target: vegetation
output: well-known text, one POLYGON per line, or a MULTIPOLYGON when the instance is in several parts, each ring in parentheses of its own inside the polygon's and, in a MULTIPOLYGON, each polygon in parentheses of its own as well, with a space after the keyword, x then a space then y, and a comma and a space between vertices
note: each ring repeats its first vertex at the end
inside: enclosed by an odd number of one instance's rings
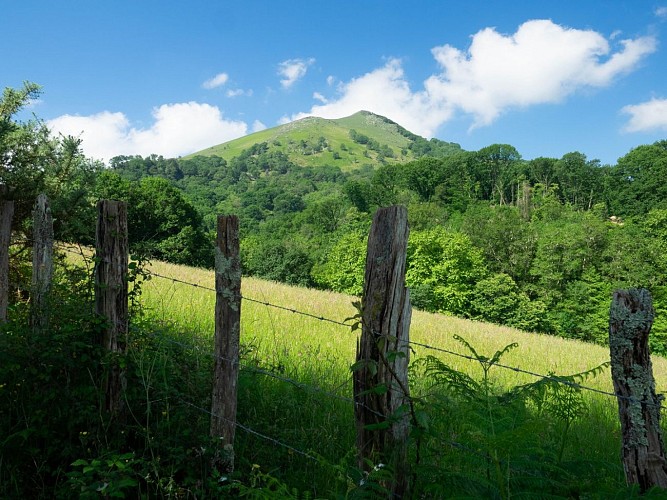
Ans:
MULTIPOLYGON (((392 163, 346 172, 337 167, 302 167, 260 142, 228 162, 221 158, 200 156, 178 161, 159 158, 115 158, 111 171, 129 180, 158 175, 170 180, 201 211, 205 230, 213 231, 216 213, 236 213, 242 218, 243 266, 246 274, 293 284, 319 287, 346 293, 360 294, 365 254, 364 240, 375 208, 401 202, 408 206, 412 233, 408 261, 408 282, 413 291, 413 303, 418 308, 605 344, 608 301, 613 288, 635 286, 650 288, 659 311, 664 309, 667 263, 664 257, 667 213, 654 181, 667 157, 667 142, 636 148, 613 166, 602 166, 579 153, 570 153, 560 159, 540 158, 525 162, 510 145, 493 145, 476 152, 456 152, 439 158, 428 156, 403 164, 392 163)), ((655 324, 652 347, 655 353, 666 353, 667 323, 661 319, 655 324)), ((368 137, 352 129, 353 139, 370 144, 368 137)))
MULTIPOLYGON (((2 327, 0 377, 1 426, 8 431, 2 445, 1 493, 3 497, 59 498, 113 496, 300 498, 372 497, 382 488, 382 469, 366 478, 355 466, 354 441, 350 374, 357 337, 346 327, 246 300, 242 307, 242 352, 239 403, 236 473, 228 477, 211 468, 212 448, 208 435, 214 293, 212 272, 155 262, 145 272, 173 277, 176 281, 155 277, 141 285, 141 308, 133 311, 130 346, 126 355, 129 419, 114 423, 104 412, 99 385, 105 365, 103 353, 91 343, 101 324, 86 311, 91 311, 86 272, 60 265, 53 301, 58 311, 48 338, 36 338, 25 325, 28 303, 15 303, 9 323, 2 327), (245 428, 275 440, 270 442, 245 428)), ((498 350, 498 363, 538 373, 581 374, 568 379, 602 391, 612 391, 608 369, 595 369, 609 357, 606 349, 577 341, 536 335, 509 328, 416 311, 412 320, 411 339, 468 357, 461 357, 414 345, 411 387, 422 420, 421 455, 416 471, 415 494, 430 497, 467 496, 497 498, 548 493, 555 497, 632 497, 632 490, 626 487, 619 459, 619 428, 615 399, 482 362, 498 350)), ((337 320, 353 315, 352 297, 249 278, 243 281, 243 296, 337 320)), ((659 391, 667 382, 667 361, 656 357, 654 367, 659 391)), ((412 435, 410 447, 415 452, 417 434, 412 435)))
MULTIPOLYGON (((227 477, 212 467, 212 443, 208 442, 213 294, 156 278, 144 284, 136 273, 130 342, 126 358, 128 419, 116 422, 104 413, 100 385, 108 361, 96 342, 102 323, 92 314, 90 268, 73 266, 61 254, 51 302, 54 314, 48 338, 37 337, 29 325, 30 212, 37 192, 46 192, 51 200, 58 241, 87 244, 94 239, 95 201, 109 197, 129 201, 131 251, 141 263, 147 257, 206 268, 213 265, 212 237, 218 213, 235 213, 241 217, 244 295, 337 320, 353 316, 352 298, 334 293, 359 294, 362 285, 366 235, 376 208, 398 203, 407 205, 410 219, 407 278, 415 307, 412 339, 466 356, 459 357, 417 346, 413 355, 411 388, 419 418, 411 439, 415 494, 430 498, 451 495, 501 498, 539 493, 559 497, 630 496, 618 458, 618 422, 613 399, 558 383, 564 379, 611 391, 603 363, 609 357, 602 347, 579 341, 606 344, 609 298, 614 287, 642 286, 651 289, 657 314, 650 345, 654 353, 667 355, 667 252, 667 198, 659 181, 667 175, 667 140, 633 149, 614 165, 602 165, 579 152, 525 161, 512 145, 496 144, 471 153, 447 142, 419 138, 387 119, 363 112, 341 120, 307 119, 182 159, 132 156, 114 157, 108 168, 82 155, 78 138, 52 138, 41 120, 19 121, 14 117, 40 91, 27 82, 21 90, 5 89, 0 105, 0 194, 16 202, 15 241, 10 254, 12 295, 8 322, 0 326, 0 428, 4 429, 0 454, 0 496, 42 498, 97 497, 367 497, 379 494, 391 471, 377 465, 368 477, 355 468, 350 380, 355 338, 341 326, 244 301, 242 318, 243 367, 239 387, 239 422, 274 441, 239 431, 237 472, 227 477), (501 363, 562 378, 537 378, 500 367, 501 363), (549 334, 540 337, 507 327, 549 334)), ((211 274, 201 269, 169 267, 158 273, 211 287, 211 274)), ((658 384, 664 384, 664 359, 654 359, 658 384)))

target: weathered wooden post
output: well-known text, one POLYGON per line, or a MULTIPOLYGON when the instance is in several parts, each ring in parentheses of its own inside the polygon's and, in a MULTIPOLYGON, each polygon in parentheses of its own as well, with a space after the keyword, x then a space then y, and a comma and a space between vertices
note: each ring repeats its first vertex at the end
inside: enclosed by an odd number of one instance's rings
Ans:
POLYGON ((374 217, 368 240, 364 287, 361 305, 362 333, 357 345, 357 353, 353 379, 359 468, 367 469, 367 461, 388 460, 394 470, 395 481, 389 488, 393 496, 404 497, 409 490, 409 475, 407 463, 407 439, 409 432, 409 394, 407 372, 409 357, 408 343, 411 312, 409 293, 405 285, 406 253, 408 236, 407 209, 401 205, 378 209, 374 217))
POLYGON ((37 199, 33 213, 33 253, 32 276, 31 311, 31 324, 34 332, 44 332, 48 328, 50 311, 48 305, 53 269, 53 248, 54 240, 52 215, 46 195, 40 194, 37 199))
POLYGON ((0 185, 0 322, 5 322, 7 319, 7 313, 9 293, 9 248, 11 237, 11 226, 14 210, 14 202, 3 198, 8 191, 5 185, 0 185))
POLYGON ((106 320, 102 337, 102 344, 110 354, 110 362, 105 381, 106 397, 106 410, 115 415, 120 413, 122 405, 122 392, 125 386, 125 375, 118 358, 125 353, 128 329, 128 243, 127 206, 125 202, 106 200, 102 200, 97 203, 98 216, 96 234, 95 301, 96 313, 106 320))
POLYGON ((628 484, 638 484, 642 493, 655 486, 667 489, 667 463, 664 452, 660 422, 660 408, 663 397, 656 394, 648 343, 648 339, 654 316, 651 294, 645 288, 614 291, 610 312, 609 339, 613 382, 618 401, 622 435, 622 459, 628 484))
POLYGON ((239 368, 240 320, 241 308, 241 275, 239 251, 239 222, 237 216, 218 216, 215 255, 216 308, 215 313, 215 359, 212 398, 210 433, 211 437, 219 440, 219 446, 213 462, 225 472, 232 472, 234 467, 234 443, 237 407, 237 384, 239 368))

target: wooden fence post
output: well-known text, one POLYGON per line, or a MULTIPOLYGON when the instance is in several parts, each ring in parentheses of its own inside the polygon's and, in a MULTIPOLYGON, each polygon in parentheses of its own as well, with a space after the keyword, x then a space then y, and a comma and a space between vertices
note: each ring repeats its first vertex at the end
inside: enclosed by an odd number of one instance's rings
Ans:
POLYGON ((46 195, 40 194, 37 199, 33 215, 33 252, 32 275, 31 314, 31 324, 35 332, 44 332, 48 328, 50 311, 48 305, 53 269, 53 248, 54 240, 52 215, 46 195))
POLYGON ((214 460, 215 465, 220 467, 226 473, 232 472, 234 467, 234 440, 236 424, 237 402, 237 383, 239 368, 240 320, 241 308, 241 274, 239 252, 239 222, 237 216, 218 216, 215 255, 216 308, 215 313, 215 361, 211 411, 210 436, 220 441, 214 460))
POLYGON ((615 392, 618 396, 619 415, 621 420, 622 442, 622 460, 628 484, 638 484, 642 493, 655 486, 667 489, 667 463, 664 452, 660 422, 660 406, 663 398, 655 394, 655 385, 648 345, 648 339, 654 316, 651 294, 646 289, 631 289, 614 291, 610 310, 609 337, 612 375, 615 392))
POLYGON ((9 248, 11 236, 11 226, 14 210, 14 202, 0 199, 0 322, 5 322, 7 319, 7 313, 9 293, 9 248))
POLYGON ((121 413, 122 393, 125 386, 125 375, 120 366, 118 357, 125 353, 128 329, 128 243, 127 206, 125 202, 106 200, 102 200, 97 203, 98 216, 96 234, 95 301, 96 313, 106 320, 102 338, 102 344, 110 354, 110 364, 105 379, 106 399, 105 409, 114 415, 121 413))
POLYGON ((394 469, 395 481, 389 488, 394 496, 405 496, 409 490, 409 476, 407 462, 407 439, 409 432, 409 394, 407 372, 409 357, 409 330, 411 315, 409 293, 405 285, 406 253, 408 236, 407 211, 405 207, 394 206, 379 209, 374 216, 369 236, 363 295, 361 304, 362 330, 361 337, 357 344, 357 353, 353 377, 359 468, 368 469, 366 461, 388 460, 394 469))

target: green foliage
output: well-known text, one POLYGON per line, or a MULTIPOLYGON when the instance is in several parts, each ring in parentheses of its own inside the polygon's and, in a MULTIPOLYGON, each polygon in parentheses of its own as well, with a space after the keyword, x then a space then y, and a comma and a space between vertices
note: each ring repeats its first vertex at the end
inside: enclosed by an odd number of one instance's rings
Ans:
POLYGON ((546 332, 550 330, 546 314, 546 306, 540 301, 531 301, 525 292, 522 292, 510 276, 501 273, 490 276, 481 280, 476 283, 471 303, 471 318, 483 321, 515 327, 524 330, 546 332))
MULTIPOLYGON (((568 377, 551 375, 532 383, 517 386, 503 392, 495 385, 493 375, 503 368, 498 366, 510 352, 518 348, 517 344, 509 344, 490 356, 481 354, 463 338, 457 337, 471 358, 482 369, 479 380, 455 368, 439 358, 432 356, 417 359, 411 368, 425 380, 424 394, 416 397, 422 412, 427 412, 430 424, 426 429, 421 461, 416 473, 419 479, 415 493, 436 496, 450 496, 454 491, 458 495, 484 498, 537 497, 561 498, 580 495, 596 497, 604 485, 601 481, 594 485, 588 481, 588 464, 575 450, 567 451, 576 444, 572 431, 587 418, 588 412, 579 384, 600 374, 607 364, 568 377)), ((610 491, 618 491, 624 485, 619 481, 610 491)))
POLYGON ((134 459, 134 453, 115 454, 90 460, 78 459, 71 464, 74 470, 67 473, 69 485, 73 494, 82 499, 95 499, 101 496, 105 498, 126 498, 126 493, 132 494, 136 489, 139 483, 137 479, 138 473, 133 469, 138 461, 134 459))
POLYGON ((0 192, 0 199, 14 200, 13 230, 22 232, 27 238, 30 233, 32 212, 36 197, 41 193, 46 194, 50 200, 56 239, 91 243, 94 233, 94 212, 90 189, 96 175, 102 168, 101 163, 85 158, 79 149, 82 140, 71 137, 52 138, 46 125, 37 118, 22 123, 13 117, 41 94, 40 86, 26 81, 21 89, 5 88, 0 102, 0 184, 8 188, 6 193, 0 192))
POLYGON ((204 233, 201 216, 183 194, 166 179, 158 177, 144 177, 138 182, 131 182, 115 173, 108 171, 98 175, 96 193, 100 199, 114 199, 128 202, 128 236, 132 252, 175 263, 204 266, 212 266, 212 245, 204 233))
POLYGON ((487 274, 486 264, 480 251, 473 246, 469 238, 464 234, 444 231, 441 227, 419 232, 415 231, 411 234, 408 241, 406 280, 409 287, 414 288, 413 303, 415 307, 457 315, 467 315, 470 311, 470 300, 476 283, 487 274))
POLYGON ((241 242, 242 268, 244 273, 253 276, 258 276, 275 281, 302 286, 310 286, 314 283, 311 278, 311 269, 313 265, 311 259, 305 251, 293 242, 285 241, 268 241, 262 238, 248 236, 241 242))
POLYGON ((619 159, 616 167, 611 170, 610 179, 614 184, 614 188, 610 193, 611 212, 616 215, 638 215, 645 214, 655 208, 666 208, 667 192, 663 180, 667 174, 667 140, 655 142, 651 145, 645 145, 635 148, 619 159))
POLYGON ((367 235, 360 233, 347 233, 326 253, 326 261, 313 267, 312 274, 313 279, 319 286, 340 292, 358 296, 362 295, 365 267, 367 240, 367 235))

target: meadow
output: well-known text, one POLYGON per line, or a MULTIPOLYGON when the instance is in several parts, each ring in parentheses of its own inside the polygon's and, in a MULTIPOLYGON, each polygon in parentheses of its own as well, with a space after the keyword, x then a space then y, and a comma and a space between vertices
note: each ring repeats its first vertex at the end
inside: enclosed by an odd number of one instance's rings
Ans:
MULTIPOLYGON (((256 478, 256 485, 269 480, 315 496, 356 492, 363 476, 354 469, 354 429, 350 365, 354 362, 357 334, 339 323, 354 315, 353 297, 244 277, 241 334, 242 372, 239 384, 239 423, 263 436, 239 428, 237 435, 238 468, 256 478)), ((497 366, 490 369, 488 393, 454 398, 416 368, 411 374, 411 391, 424 407, 432 433, 422 442, 420 479, 427 495, 447 492, 504 498, 526 492, 551 491, 558 496, 605 496, 617 491, 627 495, 619 457, 621 441, 615 397, 586 390, 556 390, 551 414, 539 405, 490 409, 488 402, 516 387, 537 382, 540 377, 497 366), (489 463, 502 466, 503 473, 493 473, 489 463)), ((607 347, 441 315, 413 311, 410 340, 436 349, 413 344, 412 363, 432 355, 454 370, 481 382, 484 374, 480 362, 444 352, 439 349, 470 356, 471 352, 453 338, 460 335, 481 354, 489 357, 512 342, 519 345, 502 356, 501 364, 537 374, 571 375, 589 370, 609 360, 607 347)), ((215 297, 212 271, 155 262, 148 269, 153 278, 142 285, 141 301, 145 314, 188 345, 204 346, 212 344, 215 297)), ((609 367, 582 380, 582 386, 613 393, 609 367)), ((663 391, 667 382, 667 359, 653 356, 657 392, 663 391)), ((197 351, 205 367, 209 356, 205 347, 197 351)))

